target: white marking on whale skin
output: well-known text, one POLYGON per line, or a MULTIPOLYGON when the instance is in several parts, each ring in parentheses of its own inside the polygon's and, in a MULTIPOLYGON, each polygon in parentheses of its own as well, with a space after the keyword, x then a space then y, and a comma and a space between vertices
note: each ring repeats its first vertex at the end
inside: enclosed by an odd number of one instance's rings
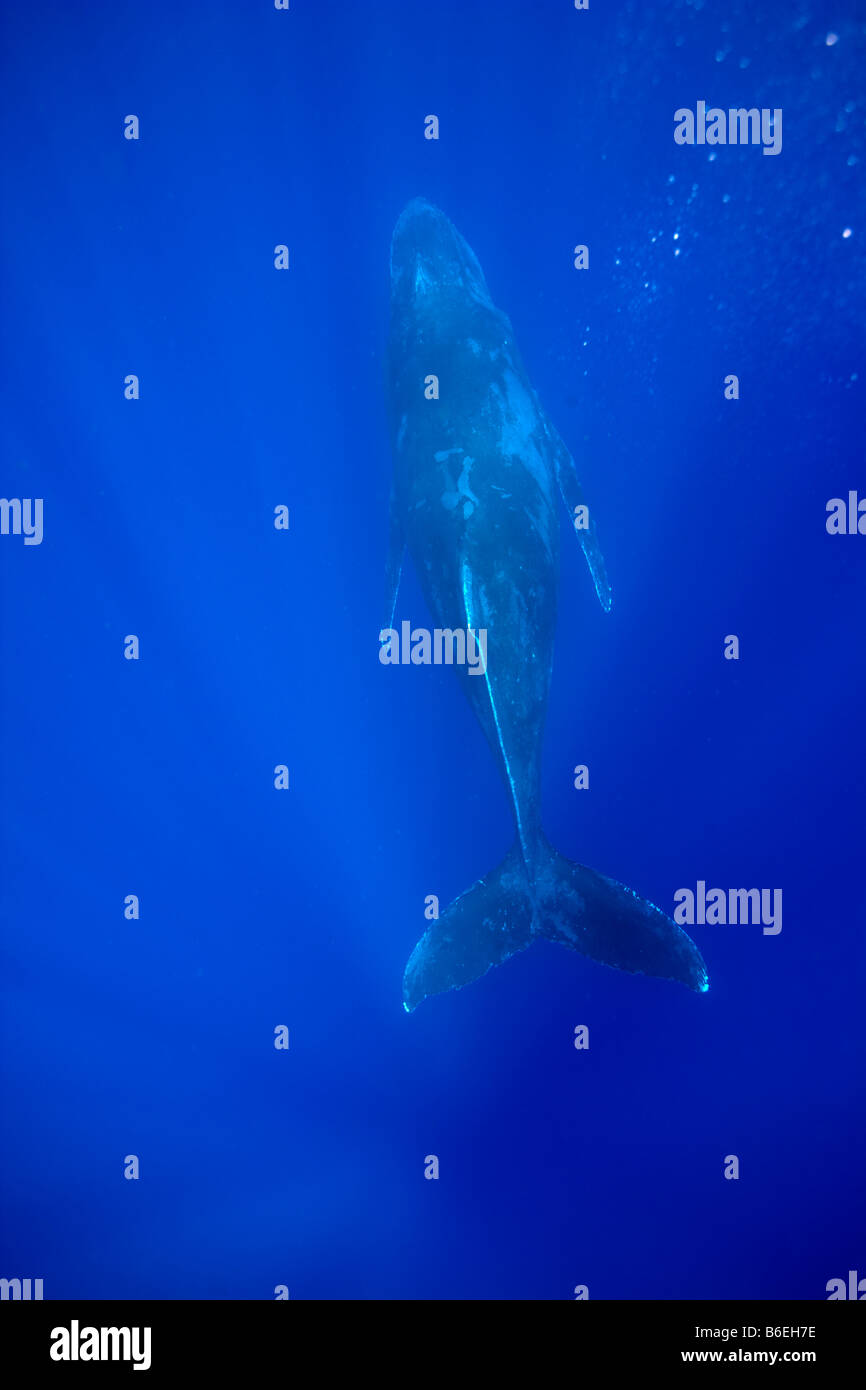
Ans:
POLYGON ((480 355, 481 349, 479 344, 474 339, 470 338, 467 341, 467 345, 476 356, 480 355))
POLYGON ((551 470, 545 457, 538 448, 533 437, 538 421, 534 403, 510 368, 502 375, 506 390, 504 395, 498 384, 494 382, 490 388, 498 416, 499 436, 499 448, 504 457, 518 459, 538 483, 544 497, 549 501, 552 495, 551 484, 551 470))
POLYGON ((458 492, 463 496, 467 497, 477 504, 479 500, 471 491, 468 483, 469 475, 474 459, 467 455, 464 458, 463 468, 457 484, 458 492))
MULTIPOLYGON (((467 499, 463 508, 463 516, 466 520, 472 515, 475 506, 480 504, 479 500, 471 490, 469 486, 469 475, 474 459, 468 456, 464 457, 462 470, 456 484, 456 491, 448 490, 442 494, 441 501, 446 510, 454 510, 462 499, 467 499)), ((462 449, 447 450, 447 454, 462 453, 462 449)))
POLYGON ((425 292, 432 288, 432 282, 429 276, 425 272, 419 259, 416 268, 414 283, 414 290, 416 295, 421 292, 425 292))
POLYGON ((405 435, 408 417, 406 413, 402 417, 398 431, 397 438, 397 448, 400 449, 402 445, 405 435))
MULTIPOLYGON (((423 256, 419 256, 416 262, 413 288, 415 296, 425 295, 455 290, 489 310, 495 310, 475 255, 460 236, 457 254, 445 259, 439 257, 425 269, 423 256)), ((391 286, 396 286, 402 278, 403 271, 400 265, 396 267, 391 263, 391 286)))
POLYGON ((528 472, 538 485, 537 502, 530 514, 536 530, 543 540, 548 553, 553 557, 553 542, 550 533, 550 515, 553 505, 553 490, 552 471, 546 455, 538 446, 536 440, 539 423, 539 415, 534 395, 527 391, 514 371, 509 366, 502 374, 502 387, 496 381, 489 387, 491 426, 499 432, 499 449, 503 458, 509 462, 514 460, 528 472))
POLYGON ((445 461, 451 456, 455 454, 463 454, 465 451, 460 447, 456 447, 451 449, 438 451, 434 455, 434 459, 437 463, 441 463, 445 461))

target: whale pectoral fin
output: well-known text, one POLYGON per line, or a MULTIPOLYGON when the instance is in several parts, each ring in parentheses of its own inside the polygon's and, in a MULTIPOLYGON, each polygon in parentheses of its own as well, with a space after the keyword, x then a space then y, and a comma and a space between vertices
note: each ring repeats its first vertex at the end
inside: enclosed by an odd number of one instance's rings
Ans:
POLYGON ((547 426, 554 445, 556 474, 560 492, 583 550, 593 581, 596 594, 603 609, 608 612, 612 605, 612 593, 593 518, 585 501, 573 458, 552 426, 547 426))
POLYGON ((395 491, 392 485, 390 501, 388 553, 386 563, 384 628, 393 628, 393 623, 405 552, 405 542, 396 503, 395 491))

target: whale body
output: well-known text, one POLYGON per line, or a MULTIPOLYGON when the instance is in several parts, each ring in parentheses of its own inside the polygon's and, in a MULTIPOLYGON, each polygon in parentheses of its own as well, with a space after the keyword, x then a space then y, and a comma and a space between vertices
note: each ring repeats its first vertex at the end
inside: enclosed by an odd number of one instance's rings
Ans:
POLYGON ((423 198, 406 206, 394 229, 390 256, 391 312, 387 373, 389 423, 394 463, 385 615, 391 627, 405 550, 414 562, 429 609, 443 630, 487 631, 484 675, 454 666, 499 767, 513 812, 516 840, 503 862, 456 899, 426 931, 408 960, 403 983, 404 1008, 410 1012, 427 996, 465 985, 539 938, 557 942, 609 966, 682 982, 700 993, 708 988, 706 967, 695 944, 666 914, 623 884, 563 857, 546 841, 540 819, 541 742, 551 675, 559 565, 559 499, 586 524, 577 531, 601 607, 611 608, 611 591, 596 534, 570 454, 546 415, 524 370, 508 317, 493 304, 477 257, 445 214, 423 198))

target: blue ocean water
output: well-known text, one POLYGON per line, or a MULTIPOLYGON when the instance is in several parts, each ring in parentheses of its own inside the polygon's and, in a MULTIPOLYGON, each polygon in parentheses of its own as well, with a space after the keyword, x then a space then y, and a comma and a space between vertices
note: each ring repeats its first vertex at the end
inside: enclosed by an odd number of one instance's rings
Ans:
MULTIPOLYGON (((570 1299, 581 1284, 593 1299, 826 1298, 826 1281, 866 1267, 864 1195, 864 620, 866 536, 826 533, 827 500, 866 490, 864 459, 864 10, 853 1, 642 5, 391 0, 77 6, 3 5, 3 331, 0 493, 45 500, 42 544, 0 536, 3 1026, 0 1276, 43 1278, 45 1298, 269 1299, 284 1285, 293 1299, 570 1299), (711 978, 705 997, 540 943, 470 986, 403 1012, 400 979, 432 893, 445 905, 501 860, 513 838, 508 804, 491 755, 450 670, 378 663, 391 463, 383 394, 390 233, 404 204, 421 194, 445 209, 478 255, 495 302, 509 314, 532 382, 578 463, 614 588, 613 611, 602 613, 564 514, 558 638, 543 756, 544 828, 559 851, 625 882, 670 912, 682 886, 782 888, 784 927, 694 926, 711 978), (783 150, 676 145, 673 112, 697 104, 783 110, 783 150), (575 765, 590 767, 590 790, 574 790, 575 765), (575 245, 589 246, 589 270, 574 269, 575 245)), ((411 568, 396 615, 430 623, 411 568)))

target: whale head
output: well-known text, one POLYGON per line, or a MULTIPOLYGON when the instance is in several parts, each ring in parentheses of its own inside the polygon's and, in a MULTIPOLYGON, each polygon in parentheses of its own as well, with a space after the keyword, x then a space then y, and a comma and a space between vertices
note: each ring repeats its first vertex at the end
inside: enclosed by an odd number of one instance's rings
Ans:
POLYGON ((482 270, 475 254, 447 216, 439 209, 424 199, 418 198, 411 201, 400 215, 392 236, 390 262, 392 311, 417 318, 432 314, 440 315, 449 306, 456 308, 462 303, 479 305, 492 310, 493 306, 482 270))

